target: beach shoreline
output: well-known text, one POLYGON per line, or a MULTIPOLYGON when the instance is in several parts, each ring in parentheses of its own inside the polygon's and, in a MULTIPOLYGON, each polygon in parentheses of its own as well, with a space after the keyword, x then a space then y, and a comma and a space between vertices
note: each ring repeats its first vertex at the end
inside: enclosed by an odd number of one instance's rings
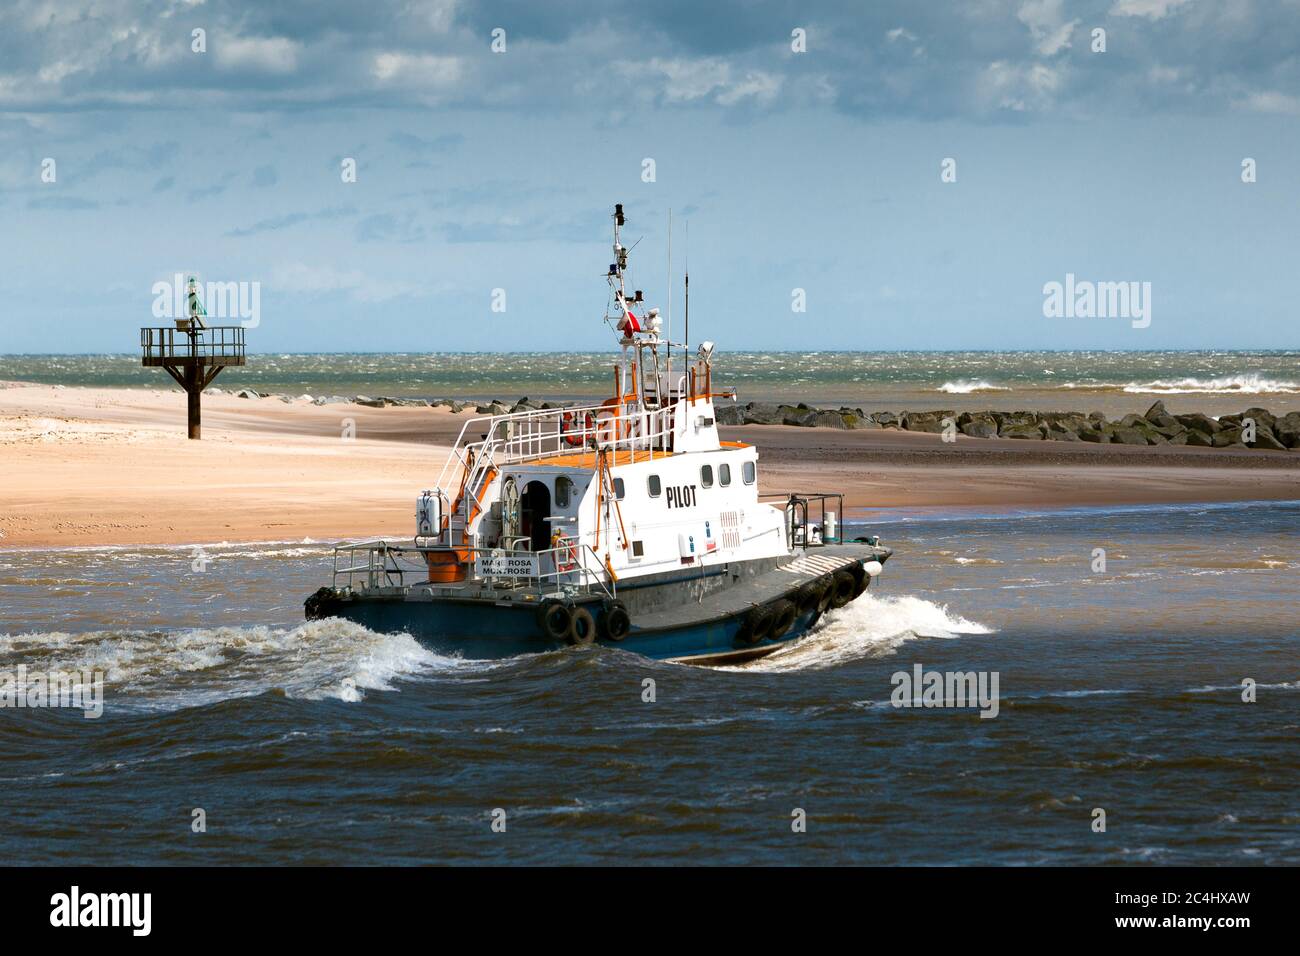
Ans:
MULTIPOLYGON (((84 388, 7 383, 0 391, 0 549, 339 540, 376 536, 410 538, 416 497, 433 484, 463 424, 476 416, 471 409, 315 405, 303 400, 244 400, 227 393, 204 395, 202 441, 185 439, 185 396, 177 389, 84 388)), ((1109 445, 960 437, 950 444, 939 435, 882 429, 845 431, 777 425, 723 427, 723 438, 758 445, 763 492, 843 492, 848 521, 881 509, 942 508, 1055 509, 1073 507, 1300 500, 1300 454, 1245 449, 1109 445)))

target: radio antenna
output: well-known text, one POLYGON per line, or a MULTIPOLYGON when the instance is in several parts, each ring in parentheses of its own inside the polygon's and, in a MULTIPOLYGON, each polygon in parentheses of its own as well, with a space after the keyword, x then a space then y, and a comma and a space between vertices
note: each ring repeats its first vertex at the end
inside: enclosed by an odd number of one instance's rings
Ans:
POLYGON ((666 367, 670 391, 672 382, 671 369, 672 308, 672 264, 671 253, 672 231, 671 206, 668 211, 667 271, 667 296, 668 328, 666 358, 666 367))
POLYGON ((687 220, 685 226, 686 233, 685 244, 685 300, 684 304, 685 316, 685 321, 684 344, 686 356, 686 360, 689 365, 689 220, 687 220))

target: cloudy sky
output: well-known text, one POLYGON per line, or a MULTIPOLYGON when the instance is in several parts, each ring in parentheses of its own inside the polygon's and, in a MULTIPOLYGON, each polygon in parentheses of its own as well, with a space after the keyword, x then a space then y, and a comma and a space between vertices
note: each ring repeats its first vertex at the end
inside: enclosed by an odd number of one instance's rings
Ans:
POLYGON ((693 339, 707 334, 726 348, 1292 348, 1300 346, 1300 177, 1300 0, 1021 0, 806 2, 779 0, 672 0, 627 4, 550 1, 195 2, 4 0, 0 15, 0 352, 130 351, 151 316, 154 283, 191 271, 208 281, 260 282, 260 325, 249 334, 253 349, 282 351, 603 348, 611 205, 625 203, 636 285, 667 310, 667 211, 673 210, 674 314, 681 323, 681 266, 689 250, 693 339), (1043 286, 1070 275, 1098 282, 1151 282, 1151 325, 1140 329, 1124 318, 1045 318, 1043 286), (494 289, 505 289, 506 312, 492 311, 494 289), (944 160, 954 159, 955 182, 942 181, 944 160), (1243 161, 1253 160, 1256 182, 1243 182, 1243 161), (806 312, 792 311, 795 290, 804 290, 806 312))

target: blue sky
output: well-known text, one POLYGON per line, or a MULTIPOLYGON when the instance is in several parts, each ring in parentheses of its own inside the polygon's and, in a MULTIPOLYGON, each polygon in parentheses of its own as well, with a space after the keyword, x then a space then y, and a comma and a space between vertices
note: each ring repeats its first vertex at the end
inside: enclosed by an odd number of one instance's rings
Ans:
POLYGON ((151 316, 154 283, 188 271, 211 281, 260 282, 262 316, 249 341, 256 351, 437 350, 605 348, 613 339, 603 325, 611 205, 625 203, 636 285, 666 310, 666 213, 673 209, 674 311, 681 324, 681 267, 689 244, 693 339, 707 334, 725 348, 1298 348, 1297 224, 1300 220, 1300 0, 975 0, 965 3, 520 3, 96 2, 11 0, 0 13, 0 352, 130 351, 151 316), (1070 274, 1093 281, 1151 282, 1151 326, 1136 330, 1126 319, 1044 318, 1042 286, 1070 274), (941 162, 956 159, 956 182, 941 182, 941 162), (343 159, 356 159, 357 182, 342 182, 343 159), (792 290, 805 289, 807 312, 792 312, 792 290), (1243 159, 1256 161, 1257 182, 1242 183, 1243 159), (792 30, 806 31, 806 53, 792 50, 792 30), (1106 52, 1093 52, 1093 29, 1106 30, 1106 52), (506 289, 506 312, 490 309, 496 288, 506 289), (205 30, 206 51, 193 52, 193 29, 205 30), (493 30, 505 30, 505 52, 492 52, 493 30), (44 159, 55 160, 56 181, 42 182, 44 159), (644 159, 655 160, 655 182, 642 181, 644 159))

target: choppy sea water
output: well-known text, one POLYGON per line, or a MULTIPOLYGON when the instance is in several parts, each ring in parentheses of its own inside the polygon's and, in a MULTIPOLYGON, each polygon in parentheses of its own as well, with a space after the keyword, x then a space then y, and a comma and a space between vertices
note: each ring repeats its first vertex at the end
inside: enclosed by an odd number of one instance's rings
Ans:
POLYGON ((1213 864, 1300 863, 1300 627, 1298 623, 1300 502, 1030 513, 898 512, 858 516, 898 551, 875 589, 791 649, 743 667, 708 669, 652 662, 620 651, 582 649, 484 663, 433 654, 405 635, 380 635, 341 621, 301 622, 301 600, 329 575, 330 549, 318 543, 203 547, 204 572, 189 547, 0 552, 0 671, 97 668, 106 674, 104 715, 91 721, 74 711, 0 709, 0 849, 9 861, 83 863, 522 863, 1213 864), (998 673, 999 715, 983 720, 975 709, 894 708, 892 675, 919 664, 926 670, 998 673), (205 810, 207 833, 191 832, 194 808, 205 810), (791 832, 794 809, 807 812, 807 832, 791 832), (1107 832, 1092 832, 1094 808, 1106 810, 1107 832), (1242 702, 1242 679, 1255 681, 1257 702, 1242 702), (506 810, 506 832, 491 830, 494 809, 506 810), (655 702, 643 701, 646 678, 655 681, 655 702), (1106 550, 1106 570, 1094 571, 1097 548, 1106 550))
MULTIPOLYGON (((849 352, 719 352, 715 354, 715 384, 736 387, 742 400, 788 400, 869 405, 874 408, 1022 407, 1113 411, 1143 409, 1158 397, 1178 407, 1239 411, 1256 403, 1280 411, 1300 408, 1300 352, 1289 351, 849 352)), ((250 356, 248 366, 224 370, 217 386, 293 395, 381 395, 432 398, 588 398, 608 394, 614 351, 595 353, 410 353, 260 354, 250 356)), ((138 354, 114 355, 0 355, 0 379, 75 386, 166 386, 157 369, 140 368, 138 354)))

